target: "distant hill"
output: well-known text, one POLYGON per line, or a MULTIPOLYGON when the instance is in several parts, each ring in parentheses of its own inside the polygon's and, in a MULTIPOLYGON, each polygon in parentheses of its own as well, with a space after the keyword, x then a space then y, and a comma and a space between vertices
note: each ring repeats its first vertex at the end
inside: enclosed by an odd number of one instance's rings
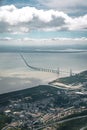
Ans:
POLYGON ((56 45, 52 45, 48 46, 50 45, 42 46, 34 46, 36 45, 32 46, 22 46, 18 45, 20 46, 12 45, 0 45, 0 52, 12 52, 17 53, 17 52, 32 53, 78 53, 87 52, 87 46, 85 45, 79 45, 79 46, 77 45, 73 46, 75 45, 70 46, 72 45, 58 45, 54 46, 56 45))

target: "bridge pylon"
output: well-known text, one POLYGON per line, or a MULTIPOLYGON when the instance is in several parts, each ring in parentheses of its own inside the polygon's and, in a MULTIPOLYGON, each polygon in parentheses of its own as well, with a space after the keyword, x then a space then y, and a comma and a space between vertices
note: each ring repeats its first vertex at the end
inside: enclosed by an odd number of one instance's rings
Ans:
POLYGON ((58 66, 57 71, 58 77, 60 73, 60 70, 58 66))
POLYGON ((72 69, 70 69, 70 76, 72 76, 72 69))

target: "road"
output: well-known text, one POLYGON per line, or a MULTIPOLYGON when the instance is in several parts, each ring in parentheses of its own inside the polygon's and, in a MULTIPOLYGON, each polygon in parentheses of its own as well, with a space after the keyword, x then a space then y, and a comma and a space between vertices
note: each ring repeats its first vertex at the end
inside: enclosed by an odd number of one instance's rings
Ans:
POLYGON ((8 126, 3 127, 2 130, 8 130, 8 128, 15 128, 13 129, 17 130, 17 128, 13 126, 8 125, 8 126))
MULTIPOLYGON (((64 123, 70 121, 78 119, 85 118, 87 117, 87 115, 82 116, 74 117, 72 118, 59 121, 56 121, 52 123, 50 123, 46 125, 44 125, 38 128, 35 128, 35 130, 39 130, 47 127, 52 125, 64 123)), ((1 129, 3 130, 7 130, 9 128, 15 128, 15 130, 18 129, 16 127, 8 125, 9 126, 7 126, 1 129)), ((83 129, 87 128, 87 125, 86 127, 82 127, 80 130, 85 130, 83 129)))
POLYGON ((85 127, 83 127, 79 130, 85 130, 87 127, 86 125, 85 127))
MULTIPOLYGON (((69 119, 61 120, 63 121, 58 121, 45 125, 38 128, 35 130, 39 130, 47 127, 52 125, 64 123, 70 121, 78 119, 85 118, 87 117, 87 115, 83 116, 74 117, 69 119)), ((82 127, 80 130, 84 130, 82 127)))

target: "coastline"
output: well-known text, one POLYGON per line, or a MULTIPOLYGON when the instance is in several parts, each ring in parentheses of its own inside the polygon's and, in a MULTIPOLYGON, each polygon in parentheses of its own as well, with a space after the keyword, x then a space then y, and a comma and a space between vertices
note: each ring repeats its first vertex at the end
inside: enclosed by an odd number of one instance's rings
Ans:
POLYGON ((57 88, 68 89, 75 89, 73 90, 78 89, 82 86, 81 84, 73 86, 74 85, 67 85, 63 83, 59 82, 53 82, 55 83, 51 83, 49 84, 57 88))
POLYGON ((2 74, 0 74, 0 94, 6 93, 9 92, 16 91, 20 90, 34 87, 40 85, 46 85, 50 82, 56 79, 57 79, 57 74, 46 72, 30 71, 25 72, 21 71, 19 72, 6 72, 2 74))

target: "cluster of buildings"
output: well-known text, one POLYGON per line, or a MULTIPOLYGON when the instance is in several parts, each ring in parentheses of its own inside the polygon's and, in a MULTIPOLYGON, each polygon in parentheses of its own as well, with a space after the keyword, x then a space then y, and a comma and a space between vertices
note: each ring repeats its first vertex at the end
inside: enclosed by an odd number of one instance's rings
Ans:
MULTIPOLYGON (((7 116, 11 117, 12 120, 10 125, 14 126, 18 128, 23 128, 36 129, 52 122, 53 122, 63 119, 63 118, 76 113, 81 112, 85 110, 86 110, 87 107, 85 106, 79 106, 78 108, 79 103, 83 102, 83 100, 86 101, 87 99, 87 98, 82 99, 78 99, 77 102, 75 97, 73 97, 73 93, 72 95, 70 91, 70 95, 69 93, 68 98, 71 96, 73 100, 72 103, 71 102, 70 103, 71 99, 70 100, 66 105, 64 103, 64 107, 62 107, 55 105, 55 98, 53 97, 44 98, 44 99, 32 102, 30 102, 30 98, 32 97, 26 97, 15 100, 10 100, 10 104, 9 105, 5 107, 4 112, 7 116), (72 104, 71 107, 69 104, 72 104)), ((61 92, 58 91, 57 94, 60 95, 61 95, 61 92)), ((78 94, 76 97, 78 98, 78 94)), ((67 92, 64 93, 67 94, 67 92)))

